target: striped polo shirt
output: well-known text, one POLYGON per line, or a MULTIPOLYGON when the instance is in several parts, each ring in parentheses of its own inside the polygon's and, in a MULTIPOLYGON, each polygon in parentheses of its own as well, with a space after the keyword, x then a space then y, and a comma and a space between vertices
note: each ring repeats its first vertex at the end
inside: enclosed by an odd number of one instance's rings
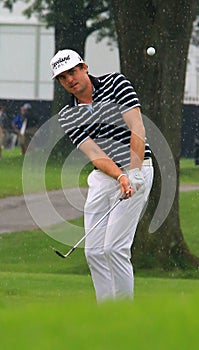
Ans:
MULTIPOLYGON (((112 73, 99 77, 89 76, 93 85, 92 105, 78 105, 76 98, 73 95, 71 105, 66 105, 58 114, 58 120, 61 126, 72 142, 77 148, 88 138, 92 138, 105 153, 116 163, 123 168, 128 167, 130 163, 130 142, 131 132, 128 128, 122 117, 122 114, 133 108, 140 107, 140 104, 136 93, 130 82, 121 73, 112 73)), ((146 141, 145 146, 145 159, 149 158, 152 155, 148 144, 146 141)))

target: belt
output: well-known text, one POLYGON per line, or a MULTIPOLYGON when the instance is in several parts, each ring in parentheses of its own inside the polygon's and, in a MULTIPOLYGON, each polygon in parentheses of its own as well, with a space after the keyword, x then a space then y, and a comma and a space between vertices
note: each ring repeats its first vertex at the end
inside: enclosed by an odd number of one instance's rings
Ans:
POLYGON ((142 162, 142 166, 153 166, 152 158, 147 158, 149 159, 144 159, 143 164, 142 162))

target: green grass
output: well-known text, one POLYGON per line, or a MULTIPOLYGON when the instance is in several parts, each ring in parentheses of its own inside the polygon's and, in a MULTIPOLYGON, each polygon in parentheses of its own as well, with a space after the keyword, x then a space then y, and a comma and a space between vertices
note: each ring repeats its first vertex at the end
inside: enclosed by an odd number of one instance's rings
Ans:
POLYGON ((180 183, 183 184, 194 184, 199 183, 199 166, 196 166, 194 162, 194 159, 186 159, 184 158, 180 160, 180 183))
POLYGON ((198 326, 199 281, 185 280, 177 280, 149 278, 136 278, 136 298, 134 302, 122 301, 115 303, 108 302, 97 306, 90 288, 90 279, 87 277, 66 275, 65 278, 60 276, 28 274, 20 275, 16 274, 12 276, 3 276, 8 292, 7 296, 8 302, 0 303, 0 326, 1 348, 5 350, 15 349, 34 350, 38 349, 49 350, 63 347, 69 349, 89 349, 104 350, 126 349, 177 350, 198 349, 198 343, 199 339, 198 326), (32 291, 31 286, 34 290, 34 296, 32 291), (21 293, 18 292, 21 287, 21 293), (19 296, 16 298, 17 292, 19 296))
MULTIPOLYGON (((77 164, 82 161, 77 158, 70 161, 69 164, 63 172, 62 170, 63 166, 63 162, 59 159, 54 160, 50 159, 47 162, 46 168, 44 169, 45 185, 48 190, 54 190, 59 189, 63 187, 83 187, 87 186, 87 177, 93 166, 89 163, 84 166, 83 167, 79 175, 77 173, 77 164)), ((0 163, 0 198, 5 198, 3 197, 10 196, 19 195, 23 194, 22 177, 22 171, 24 159, 19 148, 17 147, 13 150, 3 150, 3 157, 0 163)), ((30 162, 30 168, 26 170, 26 181, 28 188, 28 192, 39 192, 43 190, 42 183, 42 174, 43 168, 36 159, 34 164, 31 159, 27 158, 28 160, 28 165, 30 162)))
POLYGON ((23 162, 23 158, 21 155, 19 148, 15 148, 13 151, 3 150, 3 157, 0 162, 0 198, 13 195, 17 195, 22 194, 22 173, 21 171, 23 162))
POLYGON ((0 271, 9 272, 41 273, 66 274, 64 273, 71 274, 69 273, 78 274, 88 274, 88 269, 85 260, 83 249, 78 249, 73 253, 75 258, 74 260, 72 255, 67 261, 60 258, 52 252, 51 246, 53 246, 64 251, 70 248, 54 240, 40 230, 36 230, 34 231, 25 231, 8 234, 4 234, 0 235, 0 271))
POLYGON ((199 257, 199 221, 198 217, 199 199, 199 191, 192 191, 188 192, 180 193, 180 222, 185 240, 187 242, 190 249, 192 253, 199 257))
MULTIPOLYGON (((74 187, 78 186, 83 187, 87 186, 87 177, 92 168, 91 163, 84 166, 78 177, 77 166, 78 162, 82 162, 78 159, 72 159, 62 173, 63 166, 63 162, 58 159, 55 160, 49 159, 45 171, 45 183, 47 190, 59 189, 62 187, 74 187), (62 183, 61 183, 61 174, 62 176, 62 183)), ((20 150, 17 146, 13 151, 3 150, 3 157, 0 163, 0 198, 15 195, 20 195, 23 193, 22 180, 22 169, 24 157, 21 154, 20 150)), ((182 184, 193 183, 199 183, 199 167, 195 166, 193 159, 181 159, 180 166, 180 181, 182 184)), ((39 169, 33 164, 28 177, 28 186, 30 187, 29 191, 41 191, 42 187, 41 184, 41 169, 39 169)))

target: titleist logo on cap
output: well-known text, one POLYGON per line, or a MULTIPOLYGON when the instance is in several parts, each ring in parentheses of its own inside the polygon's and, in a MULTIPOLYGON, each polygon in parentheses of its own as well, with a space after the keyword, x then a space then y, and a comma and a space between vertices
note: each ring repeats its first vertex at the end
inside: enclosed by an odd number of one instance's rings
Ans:
POLYGON ((69 55, 66 57, 60 58, 52 64, 53 68, 53 69, 58 68, 56 67, 63 63, 67 63, 68 60, 70 60, 70 55, 69 55))

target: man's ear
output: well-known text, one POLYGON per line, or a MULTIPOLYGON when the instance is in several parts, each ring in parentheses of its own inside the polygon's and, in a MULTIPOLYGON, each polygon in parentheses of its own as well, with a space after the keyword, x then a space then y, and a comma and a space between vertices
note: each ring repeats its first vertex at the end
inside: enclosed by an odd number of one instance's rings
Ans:
POLYGON ((88 73, 88 67, 86 63, 83 63, 83 68, 86 73, 88 73))

